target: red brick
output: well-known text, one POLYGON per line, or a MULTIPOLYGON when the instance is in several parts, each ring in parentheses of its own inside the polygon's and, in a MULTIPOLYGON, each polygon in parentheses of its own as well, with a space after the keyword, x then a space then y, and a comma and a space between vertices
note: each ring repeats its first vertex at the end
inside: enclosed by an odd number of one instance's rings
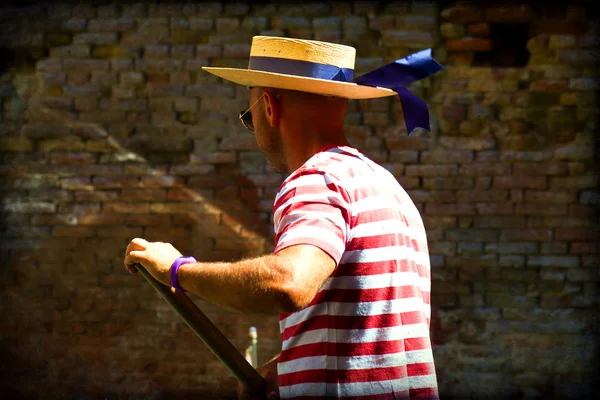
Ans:
POLYGON ((167 200, 174 201, 195 201, 204 200, 203 197, 198 194, 194 191, 186 188, 173 188, 168 190, 167 195, 167 200))
POLYGON ((420 179, 418 178, 413 177, 398 176, 396 179, 402 188, 407 189, 414 189, 419 187, 420 185, 420 179))
POLYGON ((191 175, 205 175, 210 174, 215 172, 215 166, 210 164, 203 165, 175 165, 171 166, 169 170, 169 174, 174 175, 188 176, 191 175))
POLYGON ((545 161, 549 160, 553 158, 553 151, 505 151, 501 153, 501 161, 506 161, 529 162, 538 162, 545 161))
POLYGON ((478 228, 516 228, 525 227, 527 224, 527 218, 522 216, 478 216, 473 219, 473 227, 478 228))
POLYGON ((220 149, 225 151, 230 150, 237 150, 258 151, 259 149, 254 136, 235 136, 233 137, 228 137, 223 139, 220 144, 220 149))
POLYGON ((145 214, 149 213, 150 209, 150 203, 132 202, 110 202, 103 205, 104 212, 124 213, 127 214, 145 214))
POLYGON ((552 240, 552 229, 503 229, 500 235, 500 241, 537 241, 548 242, 552 240))
POLYGON ((457 175, 457 166, 455 165, 440 164, 440 165, 431 164, 427 165, 407 165, 405 168, 405 176, 448 176, 457 175))
POLYGON ((77 202, 101 202, 117 200, 121 194, 116 191, 76 191, 75 194, 75 198, 77 202))
POLYGON ((110 238, 119 237, 129 238, 140 237, 143 235, 143 229, 140 227, 133 227, 113 226, 108 227, 102 227, 98 228, 97 236, 100 237, 112 237, 110 238))
POLYGON ((35 226, 40 225, 72 225, 76 224, 78 220, 77 216, 69 214, 50 214, 48 215, 36 215, 31 218, 31 225, 35 226))
POLYGON ((600 233, 600 229, 588 228, 556 228, 555 231, 556 240, 577 241, 592 241, 598 238, 600 233))
POLYGON ((434 45, 434 38, 432 33, 424 31, 415 31, 391 29, 382 30, 382 42, 384 46, 394 47, 395 46, 422 45, 434 45))
POLYGON ((529 22, 534 19, 535 15, 528 5, 503 5, 501 6, 494 6, 486 8, 485 13, 485 20, 494 23, 510 23, 529 22))
POLYGON ((99 213, 101 209, 101 203, 66 203, 64 204, 59 204, 59 212, 64 213, 87 214, 92 214, 99 213))
POLYGON ((598 208, 589 206, 574 204, 572 204, 568 206, 568 212, 569 216, 576 217, 595 217, 597 214, 597 209, 598 208))
POLYGON ((579 36, 587 32, 587 24, 578 23, 561 20, 549 20, 545 19, 535 23, 535 35, 546 34, 556 34, 575 35, 579 36))
POLYGON ((524 190, 520 189, 512 189, 511 191, 510 189, 510 194, 509 198, 511 202, 516 203, 522 203, 523 201, 524 196, 523 194, 524 190))
POLYGON ((6 202, 4 206, 4 210, 8 212, 23 213, 53 213, 56 209, 56 205, 49 202, 26 202, 10 203, 6 202))
POLYGON ((487 202, 489 203, 506 201, 508 197, 508 192, 504 190, 460 190, 456 193, 456 197, 459 202, 467 202, 465 203, 474 202, 487 202))
POLYGON ((192 154, 190 158, 190 163, 195 164, 195 163, 206 164, 222 164, 235 163, 237 159, 235 152, 228 151, 230 152, 216 152, 208 154, 192 154))
POLYGON ((597 268, 575 268, 567 270, 567 280, 573 282, 592 282, 600 280, 599 269, 597 268))
POLYGON ((85 152, 54 152, 50 154, 50 162, 53 164, 70 164, 75 165, 92 164, 96 162, 96 157, 94 154, 85 152))
POLYGON ((93 183, 96 189, 106 189, 134 187, 138 186, 138 178, 131 176, 94 176, 93 179, 93 183))
POLYGON ((82 215, 76 218, 79 225, 112 225, 123 224, 125 219, 123 215, 113 215, 100 214, 96 215, 82 215))
POLYGON ((455 150, 443 150, 439 149, 432 151, 425 151, 421 152, 421 162, 427 164, 435 164, 448 163, 453 164, 468 163, 469 166, 473 160, 473 151, 455 150))
POLYGON ((167 215, 140 214, 136 215, 129 215, 125 216, 125 223, 128 225, 151 226, 169 226, 171 223, 171 216, 167 215))
POLYGON ((94 236, 97 229, 93 227, 77 226, 55 226, 52 231, 52 235, 56 237, 87 237, 94 236))
POLYGON ((396 151, 391 151, 389 157, 389 162, 394 163, 406 164, 409 163, 417 163, 419 156, 419 152, 414 150, 398 150, 396 151))
POLYGON ((451 52, 470 51, 478 51, 482 52, 487 51, 491 51, 493 47, 492 41, 488 39, 467 37, 462 39, 450 39, 446 41, 446 47, 447 51, 451 52))
POLYGON ((164 201, 166 198, 166 190, 162 189, 122 189, 121 200, 126 201, 148 201, 152 202, 159 201, 164 201))
POLYGON ((559 189, 583 189, 596 188, 599 182, 598 176, 589 175, 591 176, 582 176, 558 177, 550 177, 550 188, 554 190, 559 189))
POLYGON ((490 23, 479 22, 478 23, 474 23, 470 24, 467 25, 467 33, 469 36, 480 37, 489 37, 491 33, 490 23))
POLYGON ((546 256, 530 255, 527 260, 528 266, 547 267, 556 267, 571 268, 579 266, 579 257, 573 256, 546 256))
POLYGON ((549 243, 542 243, 540 254, 557 254, 561 255, 563 254, 567 254, 567 243, 565 242, 553 242, 549 243))
POLYGON ((454 241, 467 241, 474 242, 485 241, 492 242, 497 241, 498 237, 498 230, 490 229, 476 229, 471 228, 467 229, 452 229, 446 230, 446 239, 454 241))
POLYGON ((497 258, 498 258, 496 254, 483 254, 485 255, 477 254, 464 254, 460 256, 450 257, 446 257, 446 266, 452 268, 459 268, 468 265, 473 267, 484 268, 490 268, 494 267, 497 263, 497 258))
POLYGON ((574 203, 577 199, 575 192, 568 192, 546 191, 535 191, 527 190, 525 193, 525 201, 529 203, 543 203, 564 204, 574 203))
POLYGON ((581 267, 588 268, 597 268, 600 263, 600 258, 598 255, 594 254, 595 255, 582 255, 581 258, 581 267))
POLYGON ((538 244, 534 242, 500 242, 498 243, 494 243, 486 244, 486 252, 508 254, 534 254, 538 253, 538 244))
POLYGON ((476 7, 472 7, 464 5, 458 5, 444 9, 441 13, 442 18, 452 22, 462 23, 469 22, 478 22, 483 20, 483 13, 481 9, 476 7))
POLYGON ((213 174, 208 176, 193 176, 188 179, 188 187, 193 188, 216 188, 220 187, 224 185, 230 185, 235 184, 236 180, 233 176, 225 176, 213 174))
POLYGON ((385 138, 386 144, 386 148, 390 150, 424 150, 428 148, 428 145, 425 139, 417 136, 413 136, 407 137, 388 129, 383 131, 381 135, 385 138))
POLYGON ((489 149, 496 147, 496 140, 492 135, 488 135, 482 138, 467 138, 452 136, 442 136, 439 143, 442 147, 447 148, 467 150, 474 150, 479 151, 489 149))
POLYGON ((179 184, 183 184, 183 179, 171 176, 142 176, 139 185, 140 187, 155 188, 165 188, 172 187, 179 184))
POLYGON ((65 189, 72 190, 93 190, 94 186, 91 183, 91 177, 75 177, 73 178, 63 178, 61 181, 61 187, 65 189))
POLYGON ((222 187, 216 190, 215 189, 215 194, 216 198, 231 198, 231 199, 235 198, 239 198, 239 193, 240 189, 236 186, 228 186, 226 187, 222 187))
POLYGON ((438 203, 451 202, 456 203, 456 197, 452 191, 448 190, 408 190, 407 192, 411 199, 415 202, 425 202, 425 203, 429 202, 438 203))
POLYGON ((519 188, 532 189, 545 189, 547 185, 546 177, 542 176, 498 176, 494 178, 494 188, 507 189, 519 188))
POLYGON ((477 214, 482 215, 510 215, 514 214, 514 205, 509 203, 481 203, 474 205, 476 206, 477 214))
POLYGON ((539 80, 531 83, 529 89, 530 91, 545 92, 562 92, 567 90, 567 80, 539 80))
POLYGON ((581 191, 579 195, 579 202, 582 204, 600 204, 600 192, 596 191, 581 191))
MULTIPOLYGON (((474 183, 473 178, 469 177, 435 177, 431 178, 422 178, 422 187, 426 189, 442 190, 459 189, 470 189, 474 187, 474 183)), ((449 195, 438 198, 436 201, 447 202, 454 202, 457 200, 452 200, 456 197, 453 195, 449 195)))
POLYGON ((432 215, 475 215, 475 207, 471 204, 427 204, 425 208, 425 213, 432 215))
POLYGON ((164 214, 162 213, 171 214, 185 214, 196 211, 201 212, 204 208, 202 204, 197 204, 193 202, 179 202, 175 203, 154 203, 150 204, 150 212, 155 213, 164 214))
POLYGON ((568 175, 568 170, 567 163, 559 162, 533 163, 525 163, 515 162, 513 165, 513 172, 515 176, 532 175, 568 175))
POLYGON ((567 211, 567 205, 542 204, 516 204, 516 214, 519 215, 565 215, 567 211))
POLYGON ((466 117, 466 110, 464 106, 460 105, 450 105, 442 107, 442 118, 452 121, 463 121, 466 117))
POLYGON ((459 166, 459 175, 474 176, 479 176, 483 175, 496 176, 506 175, 506 174, 510 173, 510 165, 502 163, 483 163, 477 162, 473 163, 469 163, 459 166))
POLYGON ((267 188, 279 188, 284 179, 281 175, 277 174, 248 174, 250 175, 237 177, 238 185, 239 186, 266 187, 267 188))
MULTIPOLYGON (((571 243, 570 250, 570 254, 600 254, 600 246, 598 243, 590 241, 591 242, 577 242, 571 243)), ((596 240, 594 238, 590 240, 596 240)))

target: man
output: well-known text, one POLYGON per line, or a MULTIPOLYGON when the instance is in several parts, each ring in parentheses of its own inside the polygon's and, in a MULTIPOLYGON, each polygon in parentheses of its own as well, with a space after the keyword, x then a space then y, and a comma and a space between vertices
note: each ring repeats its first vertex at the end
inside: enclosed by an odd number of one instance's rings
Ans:
MULTIPOLYGON (((348 98, 371 98, 393 95, 400 90, 382 88, 376 70, 372 86, 359 78, 351 82, 356 51, 351 47, 313 41, 268 37, 254 37, 248 69, 204 68, 209 72, 251 88, 250 108, 239 116, 244 124, 255 132, 256 140, 273 170, 290 173, 278 191, 274 204, 275 248, 273 254, 232 263, 205 263, 181 258, 181 253, 168 243, 150 243, 138 237, 126 249, 125 266, 135 274, 134 263, 140 263, 157 279, 166 285, 187 290, 210 302, 241 312, 280 313, 282 352, 259 370, 269 380, 267 395, 290 399, 312 398, 371 399, 438 398, 438 390, 429 334, 430 314, 430 268, 425 230, 420 215, 409 197, 390 173, 350 146, 344 134, 344 117, 348 98)), ((262 394, 242 393, 247 398, 264 398, 262 394)), ((415 108, 402 102, 405 115, 415 108)))

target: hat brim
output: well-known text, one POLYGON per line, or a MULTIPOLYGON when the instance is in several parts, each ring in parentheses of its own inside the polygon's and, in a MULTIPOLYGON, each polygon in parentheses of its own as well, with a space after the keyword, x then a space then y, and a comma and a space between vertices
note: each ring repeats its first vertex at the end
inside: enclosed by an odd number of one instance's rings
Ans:
POLYGON ((321 94, 350 99, 364 99, 377 98, 396 95, 394 91, 384 88, 359 85, 354 83, 334 81, 268 72, 244 69, 216 67, 202 67, 203 70, 227 80, 244 86, 253 87, 267 87, 321 94))

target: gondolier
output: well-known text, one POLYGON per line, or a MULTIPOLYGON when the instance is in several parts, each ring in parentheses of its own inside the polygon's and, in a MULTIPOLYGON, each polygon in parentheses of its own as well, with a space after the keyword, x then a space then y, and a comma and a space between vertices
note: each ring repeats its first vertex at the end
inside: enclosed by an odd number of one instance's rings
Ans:
MULTIPOLYGON (((274 206, 275 250, 272 254, 236 262, 206 263, 184 256, 170 244, 133 239, 127 248, 124 263, 131 272, 136 272, 134 264, 139 263, 162 284, 191 292, 212 303, 243 312, 280 313, 282 352, 259 370, 270 384, 267 391, 283 399, 387 399, 438 398, 437 382, 429 332, 430 318, 430 267, 426 235, 420 214, 408 195, 388 171, 348 144, 344 132, 344 118, 348 99, 364 99, 400 95, 408 132, 417 127, 429 129, 428 111, 424 103, 403 86, 439 71, 441 67, 425 50, 354 79, 355 49, 350 46, 307 40, 257 36, 253 39, 248 69, 204 67, 206 71, 251 89, 249 109, 239 114, 244 125, 255 133, 257 143, 273 170, 290 174, 278 190, 274 206)), ((247 399, 265 394, 245 392, 247 399)))

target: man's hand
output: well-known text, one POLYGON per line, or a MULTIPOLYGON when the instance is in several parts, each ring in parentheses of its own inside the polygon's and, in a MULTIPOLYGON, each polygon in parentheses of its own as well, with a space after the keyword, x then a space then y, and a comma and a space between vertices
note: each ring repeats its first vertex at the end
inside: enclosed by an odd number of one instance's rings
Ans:
POLYGON ((137 273, 137 269, 133 265, 139 263, 156 279, 167 286, 171 286, 170 269, 173 263, 178 257, 183 255, 169 243, 157 242, 149 242, 140 238, 136 238, 131 241, 126 250, 124 262, 126 268, 133 274, 137 273))
POLYGON ((267 384, 265 391, 259 393, 253 392, 249 392, 241 383, 238 388, 238 400, 280 400, 279 391, 278 378, 277 363, 278 357, 275 358, 257 369, 260 375, 266 380, 267 384))

